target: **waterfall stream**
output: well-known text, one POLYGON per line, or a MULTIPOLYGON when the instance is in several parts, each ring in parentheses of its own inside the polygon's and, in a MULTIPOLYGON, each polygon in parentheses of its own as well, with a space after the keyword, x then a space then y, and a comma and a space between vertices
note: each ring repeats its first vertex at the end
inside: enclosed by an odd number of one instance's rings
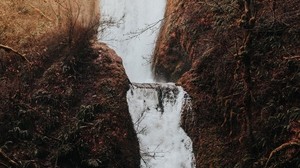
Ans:
POLYGON ((124 66, 127 74, 131 82, 139 82, 132 84, 130 89, 127 93, 127 100, 130 112, 139 141, 141 152, 141 167, 146 168, 195 168, 195 160, 192 148, 192 141, 180 126, 181 122, 181 112, 186 108, 191 108, 191 101, 188 95, 182 88, 171 83, 155 83, 151 74, 150 60, 160 25, 160 20, 163 18, 166 0, 100 0, 101 16, 102 21, 112 18, 117 24, 109 27, 100 32, 100 40, 106 43, 112 48, 122 57, 124 66))
POLYGON ((192 150, 192 142, 180 126, 181 112, 184 108, 191 108, 191 102, 189 96, 182 88, 177 86, 174 84, 133 84, 127 94, 129 109, 139 139, 141 151, 141 167, 146 168, 194 168, 194 156, 192 150))
POLYGON ((160 22, 164 15, 165 4, 165 0, 101 0, 101 17, 102 21, 108 20, 112 19, 115 23, 100 33, 100 39, 112 48, 122 57, 125 69, 128 76, 131 81, 140 83, 147 82, 154 82, 151 71, 151 66, 150 64, 152 52, 160 26, 160 22))

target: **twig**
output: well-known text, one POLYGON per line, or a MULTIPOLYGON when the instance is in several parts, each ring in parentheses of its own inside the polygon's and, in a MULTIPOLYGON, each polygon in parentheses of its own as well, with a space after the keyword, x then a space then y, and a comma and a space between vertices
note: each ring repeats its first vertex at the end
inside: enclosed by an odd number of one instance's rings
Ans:
POLYGON ((164 20, 166 18, 163 18, 159 20, 146 26, 145 28, 141 29, 140 29, 136 32, 131 32, 128 34, 127 35, 133 34, 129 38, 125 39, 126 41, 131 39, 136 38, 140 35, 153 28, 164 20))
POLYGON ((9 53, 12 52, 16 54, 21 57, 21 58, 29 63, 31 62, 26 58, 27 57, 16 50, 8 46, 7 46, 0 44, 0 49, 5 49, 3 50, 9 53))
POLYGON ((42 133, 36 129, 35 128, 35 132, 38 134, 46 137, 56 141, 60 143, 62 143, 62 140, 59 139, 51 136, 46 135, 42 133))
POLYGON ((225 100, 224 99, 226 100, 227 99, 233 98, 233 97, 241 95, 243 93, 237 93, 223 97, 217 99, 223 100, 221 99, 225 100))
POLYGON ((0 158, 4 159, 6 161, 14 168, 20 168, 20 165, 15 161, 11 159, 0 149, 0 158))
POLYGON ((42 12, 41 10, 34 6, 30 4, 28 5, 30 6, 40 14, 49 21, 53 22, 53 19, 52 19, 42 12))
POLYGON ((274 155, 280 151, 281 151, 285 149, 290 147, 297 146, 299 147, 300 146, 300 142, 298 141, 290 141, 292 142, 288 142, 283 144, 275 149, 271 152, 265 165, 265 168, 267 168, 268 164, 269 164, 270 160, 273 156, 274 155))
POLYGON ((296 59, 300 60, 300 56, 293 56, 291 57, 284 57, 285 60, 290 60, 295 59, 298 60, 296 59))
POLYGON ((142 160, 146 166, 147 168, 148 166, 148 164, 146 160, 142 157, 141 158, 142 160))
POLYGON ((4 166, 5 168, 9 168, 11 167, 7 165, 1 162, 0 161, 0 165, 4 166))

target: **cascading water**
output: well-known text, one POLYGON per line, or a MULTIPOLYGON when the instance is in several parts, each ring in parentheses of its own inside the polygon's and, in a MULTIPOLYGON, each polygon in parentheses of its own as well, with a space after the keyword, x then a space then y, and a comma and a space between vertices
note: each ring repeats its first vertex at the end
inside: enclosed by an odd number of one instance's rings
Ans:
POLYGON ((101 8, 101 16, 102 20, 108 20, 111 18, 117 24, 104 30, 100 35, 100 39, 111 47, 122 57, 125 69, 128 76, 131 81, 140 83, 147 82, 154 82, 151 72, 151 67, 150 63, 153 47, 155 44, 156 37, 158 33, 160 25, 160 20, 163 18, 166 1, 164 0, 101 0, 100 4, 101 8))
POLYGON ((127 94, 129 109, 139 139, 142 159, 141 163, 141 167, 146 168, 194 168, 194 156, 192 150, 192 142, 180 126, 181 114, 183 107, 190 108, 191 106, 190 98, 184 90, 174 84, 133 84, 127 94))
POLYGON ((156 37, 159 30, 159 20, 163 18, 164 11, 166 0, 101 0, 101 19, 113 18, 119 24, 108 28, 101 32, 100 40, 105 42, 117 52, 122 57, 127 74, 131 82, 140 82, 132 84, 130 89, 127 94, 127 100, 130 112, 139 140, 141 152, 141 167, 146 168, 195 168, 195 161, 192 149, 192 142, 185 132, 180 126, 181 114, 183 107, 191 108, 191 102, 189 96, 182 88, 170 83, 163 84, 154 82, 151 72, 149 61, 154 47, 156 37), (144 33, 138 34, 142 31, 144 33))

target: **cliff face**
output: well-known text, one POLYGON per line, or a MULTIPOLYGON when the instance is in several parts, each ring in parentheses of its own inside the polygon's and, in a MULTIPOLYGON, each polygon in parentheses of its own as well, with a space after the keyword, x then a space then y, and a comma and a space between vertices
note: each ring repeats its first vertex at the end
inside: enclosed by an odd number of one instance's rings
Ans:
MULTIPOLYGON (((3 146, 1 149, 1 156, 4 154, 13 160, 20 161, 19 166, 27 164, 35 167, 139 167, 140 163, 139 148, 138 142, 128 110, 126 99, 126 93, 129 88, 129 81, 125 73, 121 60, 116 53, 105 45, 96 43, 87 51, 82 56, 80 60, 76 59, 70 59, 66 60, 66 55, 71 53, 65 49, 56 53, 51 51, 46 60, 36 60, 30 67, 22 68, 20 72, 11 72, 8 68, 1 79, 1 94, 0 129, 1 135, 0 142, 3 146), (12 73, 20 74, 12 77, 12 73)), ((7 165, 11 165, 8 159, 1 157, 1 162, 7 165)))
POLYGON ((299 87, 300 78, 299 73, 300 69, 299 58, 299 16, 299 4, 295 1, 278 1, 274 2, 258 1, 248 6, 246 1, 204 1, 188 0, 184 1, 168 0, 164 23, 156 47, 152 66, 156 78, 170 81, 174 81, 183 86, 193 99, 193 112, 183 112, 183 125, 192 139, 198 167, 282 167, 299 167, 299 119, 300 115, 299 110, 299 87))

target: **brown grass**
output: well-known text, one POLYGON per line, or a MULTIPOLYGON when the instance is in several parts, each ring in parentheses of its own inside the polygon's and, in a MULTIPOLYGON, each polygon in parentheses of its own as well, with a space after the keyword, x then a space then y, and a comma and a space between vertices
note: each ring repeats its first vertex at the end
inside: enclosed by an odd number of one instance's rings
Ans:
POLYGON ((99 14, 98 7, 98 0, 93 0, 89 1, 85 0, 36 0, 1 0, 0 5, 0 43, 11 47, 23 53, 30 54, 33 50, 33 48, 38 46, 41 38, 46 35, 48 36, 55 35, 55 33, 68 29, 72 26, 79 25, 85 27, 91 26, 92 23, 99 19, 98 14, 99 14))
POLYGON ((2 93, 0 95, 0 104, 7 98, 12 96, 16 90, 22 91, 23 86, 21 85, 22 81, 26 81, 32 83, 41 76, 44 71, 54 62, 61 58, 71 69, 75 68, 75 62, 81 62, 86 53, 90 51, 90 41, 97 35, 97 31, 99 24, 98 0, 80 0, 36 0, 32 1, 28 0, 0 0, 0 81, 2 93), (24 61, 20 55, 25 57, 28 61, 24 61))
POLYGON ((64 55, 66 62, 72 62, 73 60, 80 61, 82 56, 90 49, 90 42, 96 38, 98 28, 99 28, 99 0, 36 0, 32 1, 28 0, 4 0, 0 2, 0 45, 6 46, 12 49, 13 53, 0 47, 0 75, 11 76, 15 76, 21 71, 28 71, 28 69, 35 69, 34 66, 45 67, 42 62, 46 63, 57 58, 57 56, 64 55), (24 56, 25 60, 29 60, 29 64, 25 63, 20 56, 20 55, 24 56))
POLYGON ((49 4, 45 3, 30 2, 29 0, 2 0, 0 7, 1 12, 0 19, 0 37, 1 43, 10 46, 19 50, 23 51, 28 47, 28 44, 34 42, 39 37, 43 35, 53 29, 54 24, 50 21, 43 17, 29 5, 34 5, 42 11, 44 10, 45 15, 52 16, 43 9, 49 8, 49 4))

